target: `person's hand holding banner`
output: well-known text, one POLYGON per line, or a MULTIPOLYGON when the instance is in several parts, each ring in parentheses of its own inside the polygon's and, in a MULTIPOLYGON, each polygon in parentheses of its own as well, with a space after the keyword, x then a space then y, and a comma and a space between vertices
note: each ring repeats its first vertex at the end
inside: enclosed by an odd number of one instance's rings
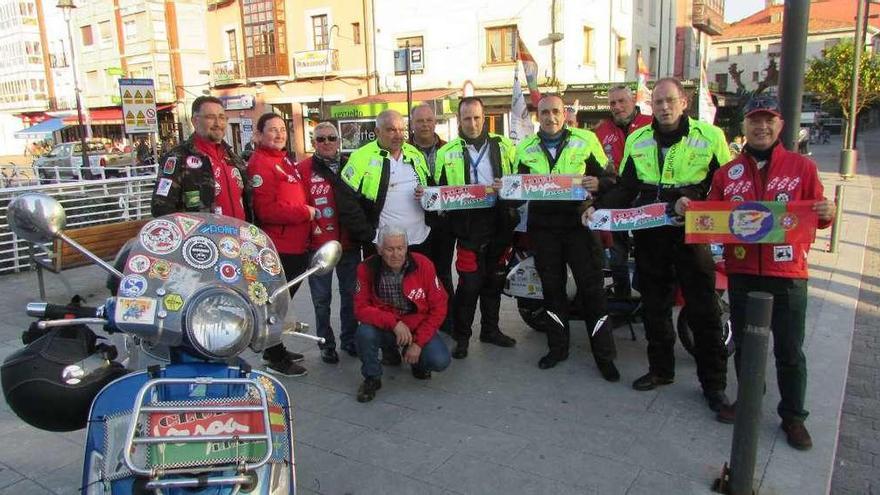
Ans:
MULTIPOLYGON (((500 197, 507 200, 530 200, 582 201, 592 197, 590 193, 584 186, 584 176, 576 175, 552 174, 548 175, 540 174, 514 174, 503 176, 500 197)), ((598 182, 596 178, 596 188, 598 191, 598 182)))
POLYGON ((495 205, 497 194, 495 189, 491 186, 476 184, 477 185, 425 187, 419 201, 425 211, 443 211, 469 209, 488 208, 495 205))
POLYGON ((592 207, 588 207, 582 215, 581 221, 588 229, 596 231, 624 231, 637 230, 674 225, 674 221, 666 213, 666 203, 656 203, 634 208, 624 209, 602 209, 596 210, 592 207))

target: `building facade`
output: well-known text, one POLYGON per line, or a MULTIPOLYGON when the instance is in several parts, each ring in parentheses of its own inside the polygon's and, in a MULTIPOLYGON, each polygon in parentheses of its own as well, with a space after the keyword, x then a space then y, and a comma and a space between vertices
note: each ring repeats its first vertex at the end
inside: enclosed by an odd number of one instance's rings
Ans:
POLYGON ((677 23, 676 34, 675 63, 674 76, 683 79, 700 79, 701 68, 708 64, 713 37, 720 35, 725 26, 723 21, 724 5, 724 0, 684 0, 678 2, 678 8, 676 14, 677 23))
POLYGON ((676 23, 676 0, 635 0, 634 3, 632 36, 633 35, 631 66, 627 72, 627 77, 630 78, 638 72, 637 61, 640 56, 648 68, 651 80, 673 75, 674 70, 676 23))
MULTIPOLYGON (((715 89, 720 92, 754 91, 768 77, 768 70, 778 69, 782 46, 783 6, 778 2, 768 2, 766 8, 728 27, 714 41, 707 73, 715 89)), ((806 64, 814 57, 821 57, 823 50, 845 39, 853 39, 855 31, 856 2, 849 0, 824 0, 811 2, 806 49, 806 64)), ((872 47, 880 31, 880 19, 869 19, 866 44, 872 47)), ((770 91, 775 91, 775 79, 769 87, 770 91)))
POLYGON ((252 138, 257 119, 265 112, 275 112, 288 122, 290 147, 298 156, 311 151, 311 132, 320 120, 329 118, 331 106, 375 92, 372 66, 371 25, 372 1, 332 0, 277 1, 271 0, 213 0, 209 3, 207 17, 207 43, 211 68, 211 94, 223 99, 230 121, 227 139, 238 151, 252 138))

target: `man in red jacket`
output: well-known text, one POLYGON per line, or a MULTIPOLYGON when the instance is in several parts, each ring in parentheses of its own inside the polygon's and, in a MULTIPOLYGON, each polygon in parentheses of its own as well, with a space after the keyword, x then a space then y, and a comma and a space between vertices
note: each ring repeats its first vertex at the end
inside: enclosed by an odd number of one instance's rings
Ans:
MULTIPOLYGON (((650 125, 652 121, 651 116, 642 114, 640 110, 636 105, 635 98, 631 89, 623 85, 619 85, 610 89, 608 93, 608 101, 612 118, 605 119, 596 127, 595 132, 609 160, 609 167, 613 167, 614 172, 618 173, 623 156, 624 145, 627 137, 631 132, 646 125, 650 125)), ((614 232, 609 236, 613 239, 610 264, 613 279, 614 295, 618 298, 629 298, 631 294, 631 286, 628 262, 632 244, 629 232, 614 232)))
MULTIPOLYGON (((807 300, 807 254, 811 245, 734 244, 725 246, 724 257, 728 276, 734 341, 736 346, 735 363, 739 372, 741 338, 745 325, 747 293, 751 291, 770 292, 774 297, 771 325, 774 342, 774 353, 781 399, 777 408, 788 443, 796 449, 806 450, 812 447, 812 440, 803 423, 809 413, 804 409, 807 373, 805 356, 802 349, 804 337, 807 300)), ((797 153, 786 150, 778 139, 784 123, 776 100, 769 97, 757 97, 746 104, 743 127, 747 142, 742 154, 718 170, 714 175, 708 200, 736 201, 815 201, 813 208, 818 213, 818 228, 826 228, 831 225, 835 212, 835 204, 824 197, 816 166, 811 160, 797 153)), ((718 414, 719 422, 733 423, 735 415, 735 405, 722 407, 718 414)))
POLYGON ((443 371, 451 361, 449 350, 436 332, 446 316, 448 296, 436 275, 434 267, 428 258, 418 253, 407 253, 406 229, 392 225, 385 225, 379 229, 377 243, 378 254, 366 259, 358 268, 358 281, 355 288, 354 311, 360 325, 357 330, 355 339, 359 356, 362 362, 361 370, 364 380, 358 391, 357 398, 359 402, 370 402, 381 387, 382 364, 378 357, 379 348, 383 348, 383 356, 398 356, 397 363, 383 360, 385 364, 399 364, 398 346, 404 349, 403 360, 412 365, 412 375, 418 379, 430 379, 432 371, 443 371))

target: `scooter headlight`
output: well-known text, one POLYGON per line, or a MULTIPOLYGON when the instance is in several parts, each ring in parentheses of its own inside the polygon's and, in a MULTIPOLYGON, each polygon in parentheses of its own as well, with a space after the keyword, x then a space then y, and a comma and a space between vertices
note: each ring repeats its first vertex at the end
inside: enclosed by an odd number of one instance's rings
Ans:
POLYGON ((247 347, 254 333, 255 319, 251 306, 245 298, 234 291, 224 288, 211 288, 196 295, 190 303, 185 319, 186 331, 190 341, 197 351, 211 358, 227 358, 237 355, 247 347))

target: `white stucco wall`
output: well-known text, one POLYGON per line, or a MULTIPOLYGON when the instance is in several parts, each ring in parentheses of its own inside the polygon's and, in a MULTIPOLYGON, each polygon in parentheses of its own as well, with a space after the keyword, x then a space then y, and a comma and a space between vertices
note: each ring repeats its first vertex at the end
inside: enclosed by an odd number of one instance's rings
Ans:
MULTIPOLYGON (((486 29, 494 26, 517 25, 521 38, 537 62, 539 70, 539 85, 549 84, 552 74, 551 47, 538 44, 551 33, 551 1, 518 0, 477 2, 465 0, 426 0, 417 2, 406 0, 375 0, 377 68, 382 91, 402 91, 406 89, 405 76, 394 76, 393 54, 398 38, 423 35, 425 47, 425 73, 413 75, 413 89, 443 88, 458 89, 469 79, 477 89, 512 87, 514 64, 490 65, 486 63, 486 29)), ((626 49, 631 52, 633 44, 633 0, 557 0, 556 31, 564 35, 564 39, 556 44, 556 77, 559 85, 626 80, 628 68, 632 79, 636 76, 632 59, 623 70, 617 67, 613 34, 626 38, 626 49), (584 63, 584 26, 593 28, 593 63, 584 63)))

